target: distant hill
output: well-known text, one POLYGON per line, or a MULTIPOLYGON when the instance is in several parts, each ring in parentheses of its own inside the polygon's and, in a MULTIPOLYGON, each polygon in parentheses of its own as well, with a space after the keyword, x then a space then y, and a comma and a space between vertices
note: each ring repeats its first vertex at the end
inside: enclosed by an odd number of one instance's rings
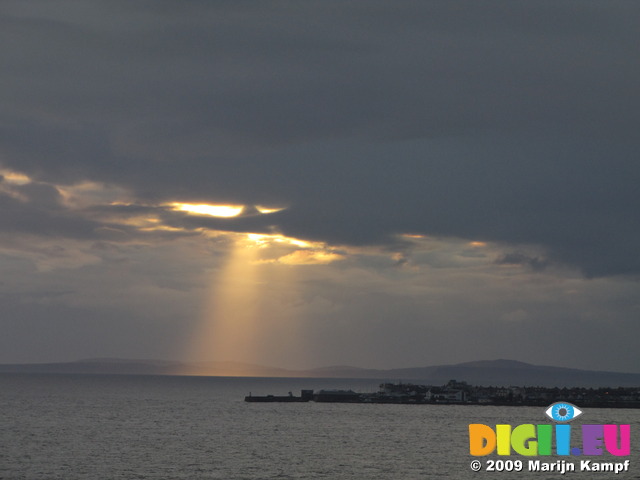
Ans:
POLYGON ((292 377, 297 376, 295 371, 236 362, 187 363, 174 361, 148 360, 138 360, 111 358, 98 358, 96 359, 85 359, 71 362, 55 363, 21 364, 0 364, 0 373, 32 373, 107 374, 140 375, 180 375, 272 377, 292 377))
POLYGON ((450 365, 381 370, 360 368, 348 366, 336 366, 305 370, 285 369, 234 362, 189 363, 151 360, 138 360, 103 358, 60 363, 22 364, 8 364, 0 365, 0 373, 49 373, 94 374, 159 375, 181 375, 271 377, 348 378, 369 378, 392 382, 411 381, 418 383, 438 385, 444 384, 453 379, 474 385, 497 386, 517 385, 522 386, 570 387, 578 386, 585 387, 640 387, 640 374, 586 370, 534 365, 522 362, 504 359, 472 362, 450 365))
POLYGON ((71 374, 99 374, 164 375, 177 374, 182 364, 178 362, 147 360, 135 360, 112 358, 100 358, 98 359, 87 359, 70 362, 52 363, 14 364, 0 364, 0 373, 42 373, 71 374))
POLYGON ((562 387, 595 387, 640 386, 640 374, 586 370, 547 366, 534 365, 522 362, 500 359, 502 360, 468 362, 454 365, 446 365, 433 367, 392 370, 403 378, 420 378, 429 379, 428 383, 437 384, 443 383, 451 379, 461 380, 474 385, 504 385, 562 387))

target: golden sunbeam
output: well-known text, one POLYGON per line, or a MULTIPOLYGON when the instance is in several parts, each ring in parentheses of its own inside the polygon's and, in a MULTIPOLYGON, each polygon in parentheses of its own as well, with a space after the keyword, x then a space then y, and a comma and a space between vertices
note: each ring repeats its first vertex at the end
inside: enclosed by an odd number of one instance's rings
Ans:
POLYGON ((248 361, 255 350, 259 324, 259 303, 260 299, 258 269, 255 264, 257 256, 257 247, 247 244, 243 238, 237 238, 225 264, 213 280, 211 290, 205 302, 200 325, 196 330, 189 350, 189 357, 198 361, 215 360, 219 361, 236 360, 248 361))
POLYGON ((296 362, 306 357, 305 352, 306 339, 301 329, 301 319, 296 313, 296 306, 300 301, 300 285, 297 281, 297 269, 284 265, 264 265, 260 267, 269 283, 261 290, 262 298, 262 311, 268 313, 261 323, 259 330, 260 338, 260 348, 255 349, 260 358, 256 357, 255 363, 266 363, 287 368, 293 368, 297 365, 293 363, 292 356, 296 357, 296 362))
MULTIPOLYGON (((278 254, 283 247, 291 251, 299 241, 278 235, 238 234, 228 234, 234 237, 233 246, 225 263, 214 275, 208 295, 204 301, 202 315, 192 337, 186 357, 193 361, 239 362, 261 364, 268 363, 274 358, 288 360, 288 352, 296 351, 300 354, 303 343, 294 313, 298 301, 299 287, 296 283, 296 269, 291 265, 306 264, 311 262, 265 262, 260 257, 278 254)), ((218 362, 215 375, 225 375, 218 362)), ((228 375, 237 375, 237 371, 230 371, 228 375)))

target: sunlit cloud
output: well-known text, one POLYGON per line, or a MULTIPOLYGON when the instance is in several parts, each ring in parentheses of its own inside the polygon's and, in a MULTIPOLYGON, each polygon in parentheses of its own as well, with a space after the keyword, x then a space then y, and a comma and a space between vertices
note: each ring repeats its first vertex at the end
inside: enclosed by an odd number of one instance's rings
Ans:
POLYGON ((121 187, 97 182, 88 181, 84 181, 70 185, 56 185, 57 190, 59 191, 65 206, 72 208, 84 208, 96 205, 119 204, 132 201, 130 193, 125 189, 121 187))
MULTIPOLYGON (((287 244, 305 248, 313 247, 313 243, 306 241, 278 234, 259 234, 251 233, 247 235, 247 240, 254 243, 259 246, 263 247, 275 244, 287 244)), ((323 245, 316 242, 316 246, 323 245)))
POLYGON ((244 206, 240 205, 219 205, 199 204, 177 203, 173 203, 170 205, 174 210, 181 211, 193 214, 213 216, 214 217, 235 217, 240 215, 244 211, 244 206))
MULTIPOLYGON (((230 218, 272 214, 284 210, 283 206, 262 204, 252 205, 172 202, 168 203, 153 203, 141 202, 129 191, 121 187, 87 180, 66 185, 46 184, 59 191, 62 205, 66 207, 69 213, 84 217, 99 225, 94 230, 97 239, 118 242, 147 241, 150 234, 159 234, 158 238, 177 239, 186 236, 202 236, 209 239, 222 238, 233 242, 235 251, 251 251, 252 255, 243 257, 256 265, 308 266, 313 265, 326 265, 354 258, 380 266, 388 266, 415 269, 421 266, 431 267, 480 265, 487 261, 499 259, 497 247, 481 241, 472 240, 437 238, 414 232, 397 235, 400 242, 397 247, 373 246, 335 246, 320 241, 291 237, 278 233, 233 232, 209 228, 205 226, 184 226, 176 216, 182 213, 221 218, 230 218)), ((11 169, 0 170, 3 180, 0 185, 3 192, 15 196, 23 196, 22 187, 35 182, 27 175, 11 169)))
POLYGON ((276 213, 285 210, 287 207, 271 207, 259 205, 252 206, 242 205, 225 205, 203 204, 194 204, 188 203, 174 202, 168 205, 172 210, 185 212, 197 215, 202 215, 225 218, 229 218, 241 216, 266 215, 276 213))
POLYGON ((488 246, 486 242, 476 241, 471 241, 470 243, 469 241, 469 246, 479 248, 488 246))
POLYGON ((282 211, 286 209, 285 207, 269 207, 258 205, 254 206, 258 212, 262 214, 267 214, 276 213, 282 211))
POLYGON ((24 202, 29 202, 29 196, 24 193, 22 188, 31 185, 47 186, 55 190, 59 194, 61 204, 69 209, 76 210, 96 205, 123 204, 131 201, 131 194, 124 188, 99 182, 85 181, 69 184, 61 184, 39 181, 21 172, 0 168, 0 192, 24 202))
POLYGON ((32 179, 21 173, 5 169, 0 169, 0 175, 1 179, 0 184, 0 192, 6 195, 22 202, 28 201, 27 196, 20 192, 19 187, 32 183, 32 179))
POLYGON ((4 169, 0 169, 0 175, 3 181, 13 185, 23 185, 31 183, 33 180, 26 175, 22 173, 4 169))
POLYGON ((409 233, 400 235, 401 237, 409 239, 424 239, 428 237, 426 235, 418 234, 407 234, 409 233))
POLYGON ((256 234, 252 233, 246 235, 246 242, 250 245, 254 245, 261 249, 273 250, 277 255, 256 260, 257 263, 265 264, 270 263, 277 263, 285 265, 324 265, 345 259, 345 255, 334 251, 331 247, 322 242, 315 242, 303 240, 278 234, 256 234))
POLYGON ((303 250, 299 250, 278 259, 278 262, 287 265, 324 265, 345 259, 345 256, 336 253, 319 251, 303 250))
POLYGON ((139 227, 138 230, 142 232, 153 232, 157 231, 164 232, 173 232, 177 233, 184 232, 184 229, 177 227, 167 226, 169 225, 156 224, 158 225, 154 225, 143 227, 139 227))

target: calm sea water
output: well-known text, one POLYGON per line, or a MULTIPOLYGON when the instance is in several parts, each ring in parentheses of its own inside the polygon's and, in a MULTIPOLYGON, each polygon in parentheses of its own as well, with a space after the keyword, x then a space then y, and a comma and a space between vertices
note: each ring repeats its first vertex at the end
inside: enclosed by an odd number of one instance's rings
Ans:
MULTIPOLYGON (((361 391, 376 391, 378 382, 370 380, 267 379, 181 377, 50 375, 0 375, 0 479, 398 479, 561 478, 559 473, 509 473, 471 472, 468 450, 468 423, 497 424, 546 423, 542 409, 525 407, 331 404, 312 403, 268 404, 244 403, 244 395, 299 393, 301 388, 350 388, 361 391)), ((630 423, 632 434, 631 471, 616 476, 612 473, 568 473, 569 478, 640 478, 640 410, 590 409, 582 415, 584 423, 630 423)), ((608 455, 607 461, 618 460, 608 455)))

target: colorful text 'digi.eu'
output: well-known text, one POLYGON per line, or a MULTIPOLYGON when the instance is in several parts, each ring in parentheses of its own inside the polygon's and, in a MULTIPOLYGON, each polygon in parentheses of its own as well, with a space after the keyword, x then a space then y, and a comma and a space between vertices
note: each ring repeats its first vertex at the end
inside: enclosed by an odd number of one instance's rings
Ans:
POLYGON ((571 425, 565 424, 556 424, 554 430, 554 425, 548 424, 537 425, 529 424, 518 425, 514 429, 510 424, 496 425, 495 429, 483 424, 469 424, 470 454, 474 456, 485 456, 495 452, 499 455, 510 455, 514 452, 524 456, 553 455, 552 443, 555 435, 555 455, 602 455, 605 451, 614 456, 630 456, 630 425, 600 425, 581 425, 582 446, 571 447, 571 425))

